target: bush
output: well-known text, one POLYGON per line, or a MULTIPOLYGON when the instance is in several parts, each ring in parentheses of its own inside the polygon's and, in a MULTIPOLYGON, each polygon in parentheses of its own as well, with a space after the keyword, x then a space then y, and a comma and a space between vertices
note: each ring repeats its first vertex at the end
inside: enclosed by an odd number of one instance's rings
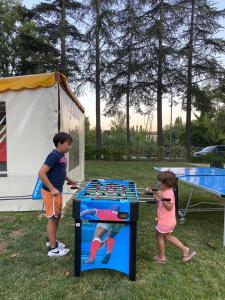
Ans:
POLYGON ((85 159, 88 160, 92 160, 96 159, 96 145, 94 144, 86 144, 85 147, 85 159))
POLYGON ((106 148, 105 146, 102 152, 102 158, 105 160, 114 160, 116 161, 123 160, 124 152, 123 148, 119 147, 117 147, 107 146, 106 148))
POLYGON ((85 147, 85 159, 88 160, 102 159, 105 160, 115 160, 115 161, 119 160, 123 160, 123 159, 125 152, 123 147, 104 146, 97 148, 95 144, 87 144, 85 147))

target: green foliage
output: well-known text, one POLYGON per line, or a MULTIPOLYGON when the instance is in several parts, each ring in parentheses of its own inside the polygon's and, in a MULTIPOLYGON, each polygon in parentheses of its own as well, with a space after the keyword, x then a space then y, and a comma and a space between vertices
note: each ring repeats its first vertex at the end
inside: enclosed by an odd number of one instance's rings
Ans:
POLYGON ((85 149, 85 159, 88 160, 92 160, 97 158, 98 156, 100 159, 107 160, 115 160, 115 161, 119 160, 123 160, 125 152, 124 147, 115 147, 111 145, 110 146, 106 146, 96 147, 96 145, 94 144, 86 144, 85 149))
POLYGON ((167 146, 167 148, 170 144, 170 132, 171 130, 172 140, 172 146, 184 146, 185 136, 185 127, 182 123, 182 121, 181 117, 177 117, 174 124, 170 130, 170 128, 169 126, 165 126, 163 132, 164 146, 167 146))
POLYGON ((96 145, 94 144, 90 144, 86 143, 85 146, 85 159, 88 160, 92 160, 96 159, 96 145))
POLYGON ((102 149, 102 158, 105 160, 110 160, 119 161, 123 160, 124 153, 124 149, 121 147, 117 147, 107 146, 102 149))
POLYGON ((224 144, 225 142, 225 132, 223 131, 223 127, 219 124, 221 124, 221 119, 219 123, 218 121, 220 120, 216 120, 205 117, 201 117, 193 121, 191 126, 192 132, 192 145, 195 146, 205 147, 205 146, 217 144, 224 144))
POLYGON ((20 19, 19 10, 20 5, 18 1, 14 0, 4 0, 0 2, 0 30, 1 34, 0 35, 0 51, 1 55, 0 60, 0 76, 9 76, 15 72, 16 46, 17 48, 16 42, 15 42, 17 34, 16 35, 17 29, 17 23, 20 19))
POLYGON ((47 1, 44 1, 34 7, 31 12, 32 17, 31 18, 35 23, 41 35, 46 37, 52 47, 58 54, 55 61, 55 68, 63 73, 71 79, 74 78, 78 79, 78 75, 81 68, 80 64, 81 58, 81 41, 83 36, 80 30, 77 26, 81 11, 84 8, 82 3, 77 1, 71 0, 62 1, 60 0, 51 0, 47 1))

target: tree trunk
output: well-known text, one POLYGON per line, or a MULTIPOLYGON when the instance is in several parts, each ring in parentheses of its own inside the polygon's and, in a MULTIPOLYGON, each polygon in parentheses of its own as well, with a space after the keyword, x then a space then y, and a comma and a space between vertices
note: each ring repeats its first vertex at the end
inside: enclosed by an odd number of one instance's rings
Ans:
POLYGON ((161 0, 160 5, 160 20, 159 25, 158 44, 159 48, 158 53, 158 63, 157 82, 157 139, 158 153, 163 145, 163 140, 162 121, 162 91, 163 85, 162 87, 163 73, 162 69, 163 61, 163 43, 162 45, 163 37, 163 0, 161 0))
MULTIPOLYGON (((126 108, 126 126, 127 144, 130 145, 130 118, 129 114, 130 102, 130 70, 129 72, 130 68, 130 62, 129 60, 128 66, 128 70, 127 87, 126 108)), ((130 54, 129 55, 130 57, 130 54)), ((130 61, 130 58, 129 59, 130 61)))
POLYGON ((129 14, 129 25, 131 29, 129 41, 128 54, 128 71, 127 84, 126 111, 126 130, 127 144, 130 145, 130 117, 129 113, 130 109, 130 90, 131 72, 131 67, 132 55, 131 48, 132 50, 133 32, 133 19, 131 11, 131 7, 133 7, 133 1, 129 0, 128 4, 129 14))
POLYGON ((185 137, 185 141, 187 153, 187 158, 190 158, 191 150, 191 124, 192 96, 192 81, 193 55, 193 42, 194 22, 195 4, 195 0, 192 0, 191 5, 191 15, 190 34, 189 41, 188 56, 188 60, 187 81, 187 85, 186 114, 186 124, 185 137))
POLYGON ((60 28, 61 32, 60 32, 61 50, 61 62, 60 71, 66 75, 66 47, 65 38, 66 34, 65 25, 66 27, 65 20, 66 16, 65 11, 65 0, 61 0, 60 2, 61 6, 61 24, 60 28))
POLYGON ((96 144, 97 148, 100 148, 101 144, 101 124, 100 119, 101 121, 100 101, 100 90, 101 86, 100 79, 100 1, 102 0, 96 0, 96 26, 95 30, 96 36, 96 144))

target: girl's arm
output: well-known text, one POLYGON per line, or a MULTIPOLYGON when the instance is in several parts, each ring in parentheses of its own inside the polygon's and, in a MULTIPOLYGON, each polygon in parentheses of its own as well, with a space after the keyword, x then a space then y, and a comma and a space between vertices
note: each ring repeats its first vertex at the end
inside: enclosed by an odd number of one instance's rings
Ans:
POLYGON ((168 201, 162 201, 163 205, 167 210, 171 210, 172 208, 172 203, 168 201))
MULTIPOLYGON (((154 192, 153 194, 157 201, 161 201, 162 197, 163 199, 163 195, 162 191, 156 191, 158 192, 154 192)), ((173 207, 171 202, 169 201, 162 201, 163 206, 168 210, 171 210, 172 208, 173 207)))

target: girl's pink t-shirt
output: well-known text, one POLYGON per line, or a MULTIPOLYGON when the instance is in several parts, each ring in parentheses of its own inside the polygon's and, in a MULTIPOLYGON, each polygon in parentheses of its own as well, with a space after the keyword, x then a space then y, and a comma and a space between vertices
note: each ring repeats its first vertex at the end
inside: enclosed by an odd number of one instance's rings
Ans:
POLYGON ((175 226, 176 224, 176 219, 175 204, 175 200, 174 193, 172 188, 171 188, 163 192, 163 197, 161 198, 167 198, 171 199, 170 204, 171 202, 172 208, 171 210, 167 210, 164 206, 162 202, 163 201, 158 201, 157 209, 157 213, 158 223, 160 226, 175 226))

